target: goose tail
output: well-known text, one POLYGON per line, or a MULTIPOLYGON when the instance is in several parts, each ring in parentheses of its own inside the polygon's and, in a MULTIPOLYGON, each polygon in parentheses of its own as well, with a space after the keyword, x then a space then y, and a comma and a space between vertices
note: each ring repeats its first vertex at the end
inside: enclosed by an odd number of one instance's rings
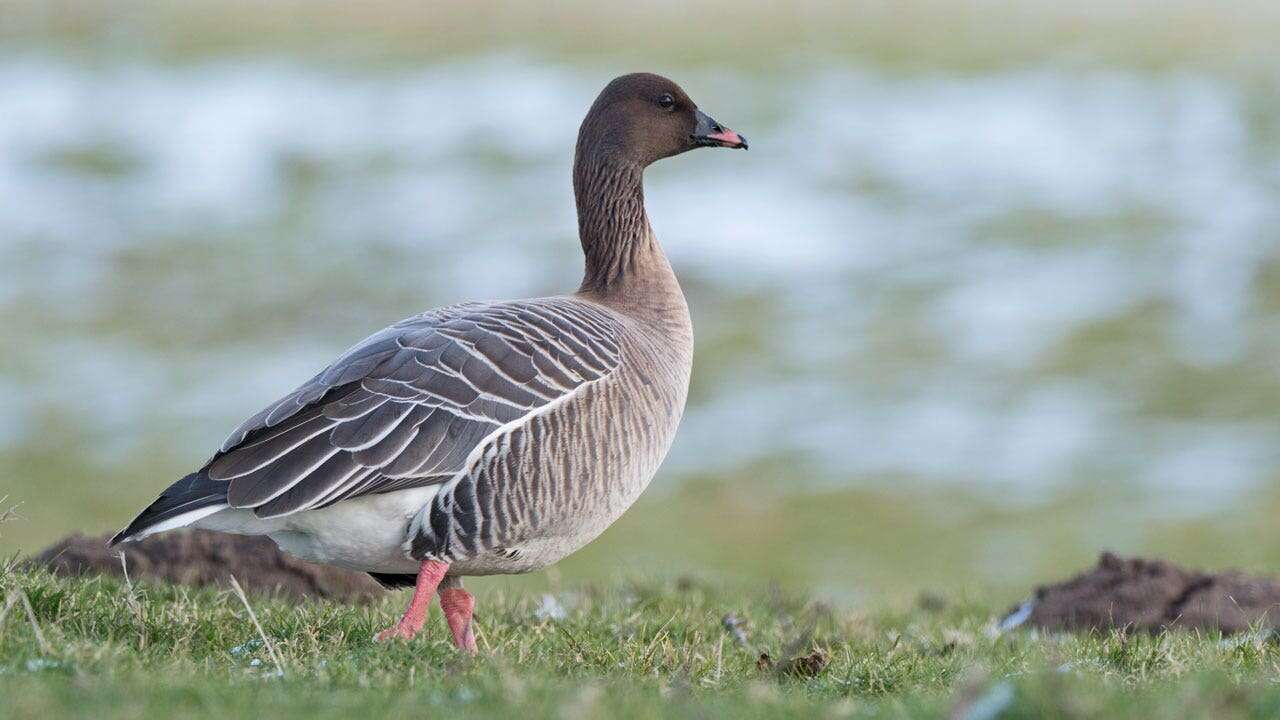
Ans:
POLYGON ((152 534, 187 526, 205 517, 228 507, 227 498, 227 483, 213 480, 202 470, 186 476, 172 485, 108 542, 108 546, 115 546, 124 541, 140 539, 152 534))

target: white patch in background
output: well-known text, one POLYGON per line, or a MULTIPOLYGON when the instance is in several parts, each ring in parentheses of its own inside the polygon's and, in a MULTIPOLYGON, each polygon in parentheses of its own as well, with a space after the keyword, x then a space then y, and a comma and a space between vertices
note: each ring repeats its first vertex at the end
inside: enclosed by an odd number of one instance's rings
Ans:
MULTIPOLYGON (((1280 163, 1251 145, 1248 112, 1271 112, 1243 87, 1210 75, 1052 69, 979 75, 882 75, 825 58, 798 59, 789 71, 762 78, 724 68, 694 73, 684 84, 712 115, 752 138, 750 152, 704 151, 654 167, 647 188, 653 222, 690 293, 700 350, 694 395, 663 478, 782 456, 802 458, 814 481, 871 482, 882 476, 1045 490, 1099 478, 1130 477, 1157 488, 1172 482, 1188 497, 1221 499, 1263 483, 1280 447, 1280 422, 1269 418, 1213 418, 1190 424, 1144 410, 1145 383, 1178 362, 1224 371, 1223 406, 1248 403, 1249 380, 1230 381, 1231 362, 1274 355, 1274 331, 1257 310, 1259 272, 1274 254, 1280 163), (1140 311, 1155 313, 1104 362, 1055 369, 1062 344, 1083 331, 1140 311), (1036 225, 992 229, 1028 213, 1055 219, 1064 237, 1034 237, 1036 225), (721 339, 744 352, 708 358, 721 339)), ((5 353, 0 449, 30 442, 53 417, 94 462, 122 463, 152 441, 201 459, 239 421, 306 379, 359 337, 418 310, 447 303, 570 290, 581 272, 568 170, 579 115, 607 78, 600 72, 522 56, 494 55, 406 70, 337 72, 302 62, 256 58, 165 66, 125 63, 94 67, 39 53, 0 55, 0 325, 5 353), (195 324, 217 343, 187 347, 166 339, 195 324)))

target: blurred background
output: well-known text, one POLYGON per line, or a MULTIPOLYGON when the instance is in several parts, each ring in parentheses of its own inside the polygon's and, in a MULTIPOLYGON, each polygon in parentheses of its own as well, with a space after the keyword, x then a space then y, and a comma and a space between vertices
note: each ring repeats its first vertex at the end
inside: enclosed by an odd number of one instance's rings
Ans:
POLYGON ((602 85, 618 73, 647 69, 672 76, 711 115, 752 138, 750 153, 693 153, 651 168, 646 187, 650 214, 690 298, 699 343, 689 408, 671 456, 641 502, 599 541, 552 572, 514 581, 533 588, 646 574, 793 585, 853 605, 938 591, 1013 600, 1035 583, 1079 569, 1105 548, 1205 565, 1280 571, 1280 118, 1280 5, 1265 0, 1100 2, 901 0, 777 4, 755 1, 471 3, 196 0, 0 0, 0 496, 19 516, 0 525, 0 552, 26 554, 71 531, 113 531, 171 481, 203 462, 235 424, 313 373, 366 333, 421 310, 457 301, 551 294, 574 289, 582 271, 569 178, 576 125, 602 85))

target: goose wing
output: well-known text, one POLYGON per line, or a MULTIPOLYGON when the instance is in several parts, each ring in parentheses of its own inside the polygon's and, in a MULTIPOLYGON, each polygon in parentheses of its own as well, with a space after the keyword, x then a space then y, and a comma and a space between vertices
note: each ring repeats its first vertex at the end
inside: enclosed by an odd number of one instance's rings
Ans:
POLYGON ((472 451, 502 426, 519 422, 543 406, 569 396, 585 384, 611 374, 621 361, 616 322, 602 307, 569 297, 526 301, 452 306, 411 318, 368 337, 303 385, 247 420, 234 431, 204 470, 211 482, 226 483, 226 501, 231 507, 249 508, 264 519, 319 508, 345 499, 444 482, 463 470, 472 451))

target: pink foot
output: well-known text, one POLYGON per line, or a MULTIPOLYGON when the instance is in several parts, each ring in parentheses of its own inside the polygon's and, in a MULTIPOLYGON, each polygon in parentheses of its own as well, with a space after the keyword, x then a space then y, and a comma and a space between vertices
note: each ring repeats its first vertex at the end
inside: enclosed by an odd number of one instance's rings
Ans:
POLYGON ((374 635, 376 641, 386 641, 398 638, 411 639, 422 629, 426 622, 431 601, 439 584, 445 577, 449 564, 434 560, 424 560, 420 567, 413 596, 401 620, 395 625, 374 635))
POLYGON ((475 602, 473 596, 462 587, 451 587, 440 591, 440 603, 450 629, 455 645, 460 649, 470 654, 475 654, 478 650, 472 626, 472 619, 475 602))

